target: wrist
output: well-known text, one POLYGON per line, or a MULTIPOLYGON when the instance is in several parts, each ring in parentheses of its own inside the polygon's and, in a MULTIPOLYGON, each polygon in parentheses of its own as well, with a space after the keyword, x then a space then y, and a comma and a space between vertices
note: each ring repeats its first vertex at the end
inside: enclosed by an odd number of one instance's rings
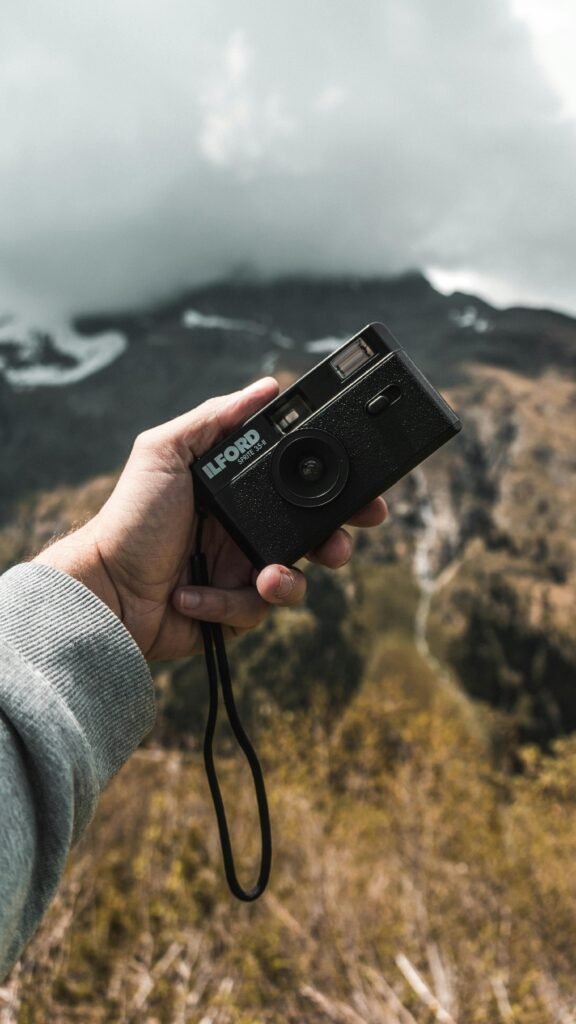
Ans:
POLYGON ((90 590, 122 621, 122 606, 116 589, 101 557, 95 536, 94 519, 84 526, 53 543, 42 551, 34 558, 32 562, 48 565, 76 579, 90 590))

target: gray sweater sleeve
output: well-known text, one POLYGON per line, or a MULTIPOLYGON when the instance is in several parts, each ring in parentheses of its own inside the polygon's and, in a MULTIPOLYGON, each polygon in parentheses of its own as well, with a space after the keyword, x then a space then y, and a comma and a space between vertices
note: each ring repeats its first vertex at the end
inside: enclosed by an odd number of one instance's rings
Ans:
POLYGON ((91 819, 100 793, 154 724, 154 697, 151 677, 143 656, 118 618, 80 582, 50 567, 32 563, 15 567, 0 578, 0 980, 5 976, 39 923, 59 883, 70 848, 91 819))

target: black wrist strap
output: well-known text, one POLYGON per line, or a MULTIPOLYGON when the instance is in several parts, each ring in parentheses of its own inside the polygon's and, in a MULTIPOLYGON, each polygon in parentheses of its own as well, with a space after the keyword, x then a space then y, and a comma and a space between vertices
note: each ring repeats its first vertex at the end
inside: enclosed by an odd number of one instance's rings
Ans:
MULTIPOLYGON (((204 740, 204 761, 218 825, 225 872, 229 888, 238 899, 248 902, 256 900, 265 890, 270 874, 272 850, 270 820, 263 775, 257 756, 241 723, 235 702, 222 628, 220 624, 200 622, 209 684, 209 709, 204 740), (219 686, 218 679, 222 690, 223 701, 232 731, 248 762, 252 775, 257 802, 261 837, 261 855, 258 879, 253 889, 245 890, 238 881, 226 815, 215 766, 213 751, 213 741, 218 714, 219 686)), ((191 575, 193 584, 206 586, 210 583, 205 556, 202 551, 203 516, 199 516, 195 552, 191 559, 191 575)))

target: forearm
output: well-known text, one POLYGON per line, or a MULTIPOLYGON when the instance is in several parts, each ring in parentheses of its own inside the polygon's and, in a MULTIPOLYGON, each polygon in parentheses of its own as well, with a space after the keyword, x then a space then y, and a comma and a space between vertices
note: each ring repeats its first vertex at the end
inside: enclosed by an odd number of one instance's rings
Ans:
POLYGON ((0 830, 0 978, 6 973, 39 922, 59 882, 70 847, 88 823, 103 788, 152 726, 154 714, 153 687, 146 663, 117 617, 89 590, 72 577, 44 564, 32 563, 12 570, 0 579, 0 792, 2 811, 0 830))

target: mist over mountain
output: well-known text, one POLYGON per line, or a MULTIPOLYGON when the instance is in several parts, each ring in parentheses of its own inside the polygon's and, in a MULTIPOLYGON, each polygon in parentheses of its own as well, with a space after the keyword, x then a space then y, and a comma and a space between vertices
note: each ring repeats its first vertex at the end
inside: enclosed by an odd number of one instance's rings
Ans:
POLYGON ((505 4, 414 0, 366 0, 360 18, 352 0, 272 6, 257 0, 239 10, 230 0, 178 0, 167 7, 159 1, 65 5, 52 0, 34 7, 10 0, 3 5, 0 39, 0 312, 41 322, 72 312, 135 307, 233 273, 270 278, 281 274, 386 275, 414 267, 469 271, 506 284, 508 294, 536 303, 574 308, 573 269, 576 255, 576 217, 572 196, 576 164, 575 132, 535 58, 527 31, 505 4))

